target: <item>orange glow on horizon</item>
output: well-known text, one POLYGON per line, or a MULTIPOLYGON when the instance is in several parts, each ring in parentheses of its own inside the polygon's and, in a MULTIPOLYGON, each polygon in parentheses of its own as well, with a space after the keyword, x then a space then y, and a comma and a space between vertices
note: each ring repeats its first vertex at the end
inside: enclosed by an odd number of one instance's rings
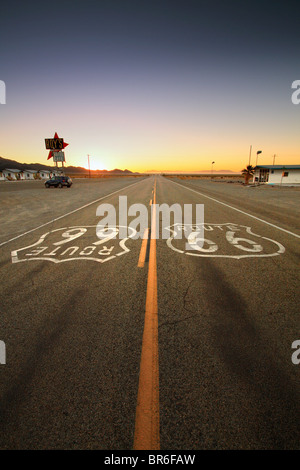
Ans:
POLYGON ((90 155, 89 160, 89 164, 87 158, 86 161, 81 164, 83 165, 78 165, 88 169, 89 169, 93 171, 106 169, 102 163, 98 160, 93 159, 90 155))
MULTIPOLYGON (((227 145, 223 149, 216 141, 213 148, 206 144, 199 149, 193 148, 187 148, 185 153, 184 148, 165 148, 153 145, 151 149, 135 149, 131 152, 126 148, 119 150, 112 147, 103 149, 91 145, 85 154, 85 149, 73 143, 72 135, 66 134, 65 139, 69 144, 65 151, 66 166, 84 167, 88 172, 89 167, 88 158, 88 151, 90 151, 89 158, 91 171, 104 170, 110 171, 116 169, 123 170, 127 169, 133 172, 184 172, 189 173, 205 171, 210 173, 214 161, 213 172, 219 172, 226 171, 239 172, 249 164, 249 145, 240 141, 231 146, 227 145), (227 148, 232 148, 231 153, 227 148)), ((262 149, 262 153, 258 155, 258 164, 265 165, 272 165, 275 153, 276 157, 275 164, 300 164, 300 157, 298 149, 294 143, 278 142, 275 150, 273 145, 266 141, 252 146, 251 165, 255 166, 257 149, 262 149)), ((39 163, 49 166, 53 166, 53 160, 47 160, 48 154, 44 147, 43 139, 38 139, 34 146, 25 149, 18 141, 12 140, 3 145, 1 151, 1 157, 13 160, 20 163, 39 163)))

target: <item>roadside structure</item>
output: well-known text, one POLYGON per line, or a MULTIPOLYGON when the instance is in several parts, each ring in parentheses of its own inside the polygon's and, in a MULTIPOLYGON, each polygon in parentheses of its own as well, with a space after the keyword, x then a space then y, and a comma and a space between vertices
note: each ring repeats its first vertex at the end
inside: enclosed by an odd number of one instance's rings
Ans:
POLYGON ((48 170, 38 170, 40 171, 26 169, 22 170, 14 168, 15 169, 5 169, 1 171, 0 172, 0 181, 5 181, 10 180, 8 181, 24 180, 47 179, 51 178, 51 176, 58 174, 57 170, 52 171, 48 170))
POLYGON ((300 184, 300 165, 258 165, 253 169, 255 170, 253 179, 255 183, 261 183, 279 185, 289 185, 300 184))
POLYGON ((20 170, 18 169, 4 169, 2 172, 3 175, 5 179, 10 180, 18 180, 21 178, 20 175, 20 170))
POLYGON ((24 176, 25 181, 26 180, 34 180, 35 178, 36 173, 37 175, 37 171, 33 170, 25 170, 22 172, 24 176))
POLYGON ((46 180, 50 179, 51 172, 48 170, 39 170, 37 173, 38 176, 42 179, 46 179, 46 180))

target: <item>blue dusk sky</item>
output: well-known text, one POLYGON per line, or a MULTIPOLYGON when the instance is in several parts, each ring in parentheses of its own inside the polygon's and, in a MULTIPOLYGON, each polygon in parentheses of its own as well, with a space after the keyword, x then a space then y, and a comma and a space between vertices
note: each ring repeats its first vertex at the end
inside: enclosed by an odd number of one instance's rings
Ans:
POLYGON ((300 106, 292 103, 292 82, 300 79, 300 1, 228 1, 176 0, 144 1, 126 0, 19 2, 12 0, 1 5, 0 50, 1 56, 0 79, 6 83, 6 105, 0 105, 0 156, 24 162, 48 163, 44 140, 56 132, 70 145, 65 149, 67 165, 87 166, 87 153, 93 169, 127 168, 133 171, 164 170, 198 171, 211 169, 211 162, 215 160, 215 170, 240 171, 248 162, 250 145, 252 145, 252 163, 255 164, 257 150, 262 150, 258 163, 271 164, 276 153, 276 164, 300 164, 300 106))

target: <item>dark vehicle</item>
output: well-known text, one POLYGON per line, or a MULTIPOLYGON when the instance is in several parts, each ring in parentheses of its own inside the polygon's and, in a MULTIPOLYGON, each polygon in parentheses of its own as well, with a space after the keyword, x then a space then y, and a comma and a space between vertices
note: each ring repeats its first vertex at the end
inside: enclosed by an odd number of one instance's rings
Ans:
POLYGON ((61 188, 64 186, 71 187, 72 183, 72 179, 70 177, 66 176, 54 176, 49 180, 45 182, 45 187, 48 188, 52 186, 61 188))

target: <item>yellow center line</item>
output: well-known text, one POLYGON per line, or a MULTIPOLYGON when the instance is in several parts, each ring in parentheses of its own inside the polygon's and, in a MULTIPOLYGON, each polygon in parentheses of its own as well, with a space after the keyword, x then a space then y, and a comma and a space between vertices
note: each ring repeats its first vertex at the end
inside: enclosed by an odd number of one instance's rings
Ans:
POLYGON ((134 443, 134 450, 160 450, 159 422, 159 374, 158 351, 158 318, 157 295, 157 277, 156 254, 156 241, 155 237, 156 231, 156 180, 155 180, 153 196, 151 227, 150 249, 147 288, 144 329, 142 344, 138 393, 136 412, 134 443))
POLYGON ((138 262, 138 267, 143 268, 144 266, 146 256, 147 248, 149 233, 149 228, 146 228, 144 232, 142 244, 138 262))

